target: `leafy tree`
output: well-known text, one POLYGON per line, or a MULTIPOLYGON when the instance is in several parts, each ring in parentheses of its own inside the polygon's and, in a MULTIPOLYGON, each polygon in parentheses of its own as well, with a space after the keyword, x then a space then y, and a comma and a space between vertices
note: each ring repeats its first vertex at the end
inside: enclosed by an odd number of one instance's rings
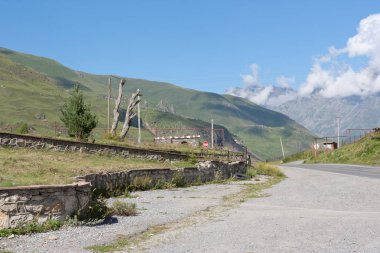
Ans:
POLYGON ((60 118, 68 130, 69 137, 74 137, 78 140, 87 140, 92 130, 96 127, 98 122, 95 114, 91 112, 89 104, 85 104, 84 100, 83 95, 79 90, 79 86, 76 85, 68 101, 60 108, 61 114, 62 114, 60 118))

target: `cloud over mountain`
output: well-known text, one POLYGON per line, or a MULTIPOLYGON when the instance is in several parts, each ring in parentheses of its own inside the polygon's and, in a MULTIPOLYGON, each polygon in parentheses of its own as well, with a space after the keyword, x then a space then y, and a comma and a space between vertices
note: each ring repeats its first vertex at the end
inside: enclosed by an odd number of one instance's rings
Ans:
POLYGON ((298 91, 291 90, 290 85, 294 82, 294 78, 281 77, 277 78, 277 84, 273 85, 265 85, 260 82, 258 71, 258 65, 255 64, 251 65, 251 74, 242 75, 243 87, 238 87, 227 90, 226 93, 235 95, 246 98, 258 104, 275 106, 293 99, 313 95, 319 95, 326 98, 339 97, 359 96, 364 97, 380 92, 380 14, 375 14, 367 17, 361 21, 357 29, 357 34, 347 40, 346 46, 343 48, 330 47, 327 54, 314 60, 313 64, 307 77, 304 83, 301 84, 298 91), (364 58, 365 63, 360 66, 355 68, 355 62, 364 58))

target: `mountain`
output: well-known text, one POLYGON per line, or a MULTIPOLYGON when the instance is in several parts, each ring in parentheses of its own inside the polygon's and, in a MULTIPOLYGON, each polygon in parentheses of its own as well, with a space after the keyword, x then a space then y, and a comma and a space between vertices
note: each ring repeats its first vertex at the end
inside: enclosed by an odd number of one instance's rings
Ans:
MULTIPOLYGON (((223 95, 182 88, 171 84, 131 78, 127 78, 124 93, 127 97, 138 88, 142 93, 142 119, 146 126, 155 127, 186 127, 201 128, 210 127, 211 118, 219 128, 225 128, 226 138, 230 145, 236 145, 234 139, 247 146, 253 152, 263 158, 280 157, 281 149, 279 140, 281 135, 285 146, 285 152, 289 154, 299 151, 309 146, 312 135, 308 130, 283 114, 264 108, 245 99, 228 95, 223 95)), ((99 128, 105 128, 107 124, 107 84, 109 75, 98 75, 72 70, 51 59, 21 53, 0 47, 0 127, 23 121, 28 123, 39 132, 51 132, 53 123, 59 120, 59 107, 69 95, 70 89, 78 82, 87 99, 92 105, 92 109, 97 113, 100 124, 99 128)), ((118 80, 112 78, 113 97, 115 97, 118 86, 118 80)), ((144 137, 152 140, 152 133, 145 128, 144 137)))
POLYGON ((380 103, 380 95, 374 95, 363 98, 362 97, 354 96, 343 98, 325 98, 319 95, 313 95, 310 97, 300 97, 275 107, 270 107, 273 109, 287 115, 291 118, 299 122, 314 133, 320 136, 337 136, 337 116, 341 117, 340 127, 342 134, 347 129, 353 128, 360 129, 371 129, 380 126, 380 103))

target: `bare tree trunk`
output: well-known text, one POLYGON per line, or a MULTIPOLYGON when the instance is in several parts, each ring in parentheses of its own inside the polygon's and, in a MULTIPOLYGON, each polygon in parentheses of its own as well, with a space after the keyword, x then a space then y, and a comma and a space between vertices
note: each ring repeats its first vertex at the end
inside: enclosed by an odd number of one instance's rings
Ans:
POLYGON ((136 106, 140 101, 140 93, 139 89, 135 92, 137 93, 133 93, 129 101, 125 117, 125 120, 120 136, 121 139, 125 139, 126 136, 129 130, 131 121, 136 115, 135 111, 134 113, 133 111, 136 106))
POLYGON ((119 93, 117 98, 115 101, 115 106, 113 111, 114 115, 113 123, 112 126, 111 131, 111 135, 114 136, 116 135, 116 130, 118 125, 119 115, 119 109, 122 97, 123 89, 124 83, 125 85, 126 80, 122 79, 119 84, 119 93))

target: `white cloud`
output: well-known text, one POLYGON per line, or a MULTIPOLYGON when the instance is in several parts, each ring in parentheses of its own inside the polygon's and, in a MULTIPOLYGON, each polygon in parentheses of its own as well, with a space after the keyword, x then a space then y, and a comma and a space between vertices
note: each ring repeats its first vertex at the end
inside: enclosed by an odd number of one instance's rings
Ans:
POLYGON ((260 87, 261 85, 258 72, 259 70, 259 68, 257 64, 251 64, 250 66, 251 70, 251 74, 249 74, 241 75, 243 83, 247 86, 250 87, 260 87))
POLYGON ((354 95, 363 96, 363 97, 380 92, 380 81, 379 77, 380 63, 380 14, 375 14, 367 17, 360 22, 356 35, 348 39, 346 47, 338 50, 334 47, 329 47, 329 54, 317 59, 314 63, 310 71, 304 84, 302 84, 299 93, 302 97, 314 93, 320 94, 325 97, 346 97, 354 95), (346 55, 355 61, 355 57, 368 57, 367 65, 356 71, 346 62, 342 63, 338 63, 338 56, 346 55), (323 64, 327 65, 327 67, 323 67, 323 64))
POLYGON ((276 85, 263 85, 259 78, 259 68, 257 64, 251 64, 251 74, 240 75, 245 87, 229 89, 227 93, 243 97, 262 105, 271 105, 275 106, 301 96, 320 95, 324 97, 346 97, 354 95, 365 97, 380 92, 380 14, 374 14, 360 21, 359 27, 357 29, 357 34, 347 40, 345 48, 338 48, 332 47, 328 48, 328 54, 315 59, 314 62, 306 79, 297 92, 292 90, 291 85, 296 81, 292 78, 282 76, 278 77, 276 85), (365 65, 356 71, 350 64, 358 57, 364 57, 367 61, 365 65))

